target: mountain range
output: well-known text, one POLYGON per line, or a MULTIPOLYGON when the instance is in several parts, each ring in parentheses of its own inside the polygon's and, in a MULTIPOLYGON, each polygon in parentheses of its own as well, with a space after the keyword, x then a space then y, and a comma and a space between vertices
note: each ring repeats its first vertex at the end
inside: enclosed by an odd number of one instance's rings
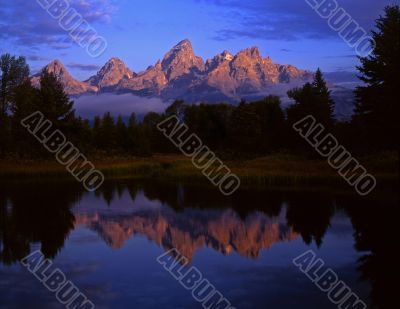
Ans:
MULTIPOLYGON (((227 51, 205 61, 194 53, 190 40, 183 40, 175 46, 159 61, 145 70, 137 73, 129 69, 120 58, 111 58, 96 74, 85 81, 79 81, 74 79, 65 67, 59 60, 55 60, 48 64, 45 69, 55 74, 63 84, 67 93, 71 96, 79 96, 92 93, 131 93, 139 96, 154 97, 159 97, 165 100, 176 99, 182 99, 188 102, 206 101, 211 102, 236 102, 242 98, 260 97, 271 93, 271 89, 277 86, 301 84, 311 80, 314 75, 310 72, 299 69, 291 65, 274 64, 270 57, 264 58, 257 47, 247 48, 234 55, 227 51)), ((31 78, 33 85, 38 86, 40 82, 40 72, 31 78)))

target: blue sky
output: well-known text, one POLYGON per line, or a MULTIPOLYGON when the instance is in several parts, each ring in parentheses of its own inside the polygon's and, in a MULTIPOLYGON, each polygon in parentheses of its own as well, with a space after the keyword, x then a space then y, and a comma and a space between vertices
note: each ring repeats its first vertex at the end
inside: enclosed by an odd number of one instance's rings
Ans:
MULTIPOLYGON (((289 63, 304 69, 315 70, 319 65, 324 71, 353 70, 358 61, 353 50, 347 46, 312 9, 302 0, 151 0, 70 0, 71 6, 81 13, 100 35, 106 38, 108 45, 106 52, 98 58, 91 58, 84 49, 71 42, 66 32, 59 27, 57 21, 53 19, 33 0, 16 0, 10 1, 0 0, 0 53, 8 52, 26 56, 33 72, 39 69, 53 59, 59 58, 76 78, 84 79, 95 73, 112 56, 120 57, 135 73, 143 70, 157 61, 174 45, 183 39, 190 39, 197 55, 207 59, 226 49, 233 53, 250 46, 258 46, 264 56, 271 56, 275 63, 289 63)), ((382 12, 385 5, 399 3, 395 0, 339 0, 338 3, 347 10, 356 21, 367 30, 372 28, 375 20, 382 12)))

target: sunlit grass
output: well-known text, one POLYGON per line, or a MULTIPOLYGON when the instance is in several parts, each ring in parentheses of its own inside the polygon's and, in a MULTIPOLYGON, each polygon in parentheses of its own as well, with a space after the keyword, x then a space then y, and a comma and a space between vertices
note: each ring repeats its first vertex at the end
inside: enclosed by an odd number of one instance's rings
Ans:
MULTIPOLYGON (((284 154, 275 154, 253 159, 223 161, 233 172, 238 175, 243 183, 268 184, 328 184, 343 181, 336 171, 332 169, 325 160, 309 158, 284 154)), ((206 181, 200 170, 194 167, 190 159, 181 155, 156 155, 148 158, 132 157, 113 157, 94 160, 94 165, 105 174, 106 178, 152 178, 190 180, 206 181)), ((54 178, 71 177, 64 167, 55 161, 20 161, 6 160, 8 161, 0 161, 0 178, 6 179, 33 178, 54 178)), ((390 181, 398 179, 398 156, 394 153, 388 152, 377 155, 358 158, 359 162, 363 164, 369 172, 379 179, 390 181)))

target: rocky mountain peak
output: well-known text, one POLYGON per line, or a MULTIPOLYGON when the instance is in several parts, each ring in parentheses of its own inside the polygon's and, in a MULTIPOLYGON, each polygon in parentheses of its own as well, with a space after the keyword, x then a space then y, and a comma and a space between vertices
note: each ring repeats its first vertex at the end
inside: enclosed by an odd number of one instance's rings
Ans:
POLYGON ((245 49, 239 52, 237 56, 239 57, 241 56, 245 56, 251 58, 258 59, 256 58, 261 58, 261 54, 259 48, 257 47, 252 47, 245 49))
POLYGON ((268 61, 261 56, 260 50, 256 47, 250 47, 239 52, 234 58, 231 63, 231 70, 230 75, 235 81, 235 90, 242 93, 256 93, 272 84, 278 83, 279 79, 279 73, 275 65, 270 61, 268 61))
POLYGON ((61 79, 66 78, 72 78, 72 77, 67 70, 60 60, 56 59, 57 60, 54 60, 47 65, 44 68, 47 72, 52 73, 61 79))
POLYGON ((230 51, 224 50, 221 55, 222 57, 223 55, 223 59, 229 61, 233 60, 234 56, 229 52, 230 51))
POLYGON ((218 67, 218 66, 224 62, 229 62, 233 60, 234 58, 234 56, 229 52, 225 50, 220 54, 216 55, 214 58, 210 59, 208 59, 205 66, 207 72, 211 71, 218 67))
MULTIPOLYGON (((44 67, 44 71, 45 70, 50 73, 53 73, 64 86, 66 93, 73 95, 79 95, 88 92, 95 92, 98 90, 97 87, 94 87, 85 82, 81 82, 74 79, 62 63, 62 62, 57 59, 54 60, 44 67)), ((40 73, 39 73, 31 77, 32 85, 36 87, 40 87, 40 73)))
POLYGON ((265 58, 265 63, 272 64, 273 63, 272 58, 268 56, 268 57, 265 58))
POLYGON ((145 71, 140 72, 130 79, 122 79, 118 84, 116 88, 117 93, 121 93, 130 92, 138 95, 142 95, 146 96, 151 95, 160 95, 162 90, 168 83, 168 82, 164 73, 161 62, 158 60, 156 64, 148 67, 145 71))
POLYGON ((169 81, 173 80, 183 75, 189 74, 193 71, 204 71, 204 63, 203 59, 195 55, 191 42, 188 40, 183 40, 172 48, 164 57, 161 63, 163 71, 164 71, 166 76, 169 81))
POLYGON ((313 75, 310 73, 303 70, 301 70, 291 65, 277 65, 278 70, 280 74, 279 79, 280 83, 286 83, 291 81, 291 80, 300 78, 303 79, 312 79, 313 75))
POLYGON ((107 63, 123 63, 123 62, 120 58, 116 57, 113 57, 109 59, 107 63))
POLYGON ((115 86, 123 79, 129 79, 135 76, 135 75, 130 69, 126 67, 125 63, 120 59, 116 57, 113 57, 101 68, 95 76, 93 76, 87 81, 90 85, 98 87, 100 89, 106 89, 115 86))
POLYGON ((181 41, 177 44, 176 44, 174 48, 186 48, 193 49, 191 41, 189 39, 185 39, 181 41))
POLYGON ((105 73, 116 70, 121 69, 130 71, 126 66, 124 62, 120 59, 116 57, 114 57, 112 58, 106 62, 106 63, 101 69, 99 72, 100 73, 105 73))

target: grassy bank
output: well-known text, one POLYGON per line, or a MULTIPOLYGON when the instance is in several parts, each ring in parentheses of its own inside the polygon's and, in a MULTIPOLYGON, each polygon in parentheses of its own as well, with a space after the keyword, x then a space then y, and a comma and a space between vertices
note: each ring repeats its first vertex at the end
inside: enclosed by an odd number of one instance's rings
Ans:
MULTIPOLYGON (((236 174, 240 177, 242 183, 253 184, 289 185, 306 184, 327 184, 344 183, 343 179, 328 164, 325 160, 313 159, 297 156, 282 154, 276 154, 254 159, 240 160, 224 160, 225 164, 236 174)), ((193 166, 190 159, 180 155, 158 155, 146 158, 131 157, 127 158, 115 157, 96 159, 92 161, 98 169, 102 171, 107 178, 158 178, 166 180, 182 180, 207 181, 200 171, 193 166)), ((56 178, 71 177, 64 167, 54 160, 46 161, 15 160, 9 159, 0 161, 0 179, 15 179, 56 178)), ((392 183, 398 180, 398 155, 394 153, 384 153, 377 155, 358 158, 361 164, 382 183, 392 183)))

